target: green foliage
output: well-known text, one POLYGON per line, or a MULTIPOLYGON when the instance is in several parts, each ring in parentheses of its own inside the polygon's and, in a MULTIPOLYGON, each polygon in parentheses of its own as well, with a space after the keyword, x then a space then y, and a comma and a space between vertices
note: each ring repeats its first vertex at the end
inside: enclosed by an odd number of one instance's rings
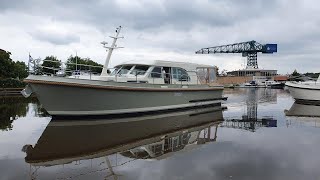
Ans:
POLYGON ((320 73, 310 73, 308 72, 304 74, 307 76, 313 78, 318 78, 320 73))
POLYGON ((61 67, 61 61, 56 58, 57 57, 51 56, 47 56, 44 60, 42 64, 43 68, 42 69, 42 73, 45 74, 54 74, 58 71, 53 69, 57 69, 61 67), (48 68, 45 68, 46 67, 48 68))
POLYGON ((296 69, 295 69, 291 75, 294 76, 300 76, 300 72, 299 74, 296 69))
POLYGON ((8 51, 7 51, 0 49, 0 79, 9 78, 17 78, 22 79, 28 76, 28 73, 26 64, 23 62, 19 62, 21 61, 14 62, 10 57, 11 53, 8 51))
POLYGON ((22 62, 18 61, 16 62, 14 62, 13 69, 14 67, 13 76, 14 77, 18 77, 19 79, 23 79, 27 77, 28 75, 28 69, 25 63, 21 61, 22 62))
POLYGON ((16 79, 12 79, 8 78, 9 79, 0 79, 0 88, 22 88, 26 86, 26 85, 27 84, 22 81, 16 79))
POLYGON ((101 73, 102 69, 103 68, 98 68, 104 66, 100 64, 93 61, 89 58, 82 58, 78 56, 72 57, 74 56, 70 56, 67 61, 67 70, 70 71, 78 70, 85 71, 90 71, 94 73, 101 73), (96 67, 82 66, 78 64, 86 65, 95 66, 100 66, 98 67, 96 67), (75 64, 77 63, 78 65, 76 66, 75 64))
POLYGON ((22 117, 25 116, 28 111, 28 105, 31 101, 31 103, 35 103, 37 104, 37 108, 35 109, 35 113, 40 114, 42 113, 39 104, 36 98, 31 98, 33 97, 28 98, 24 98, 24 97, 19 98, 15 97, 15 98, 4 97, 0 97, 0 130, 4 131, 8 131, 12 130, 13 126, 12 124, 18 117, 22 117))
POLYGON ((14 65, 12 59, 10 57, 11 53, 7 51, 0 49, 0 78, 4 78, 13 77, 13 67, 14 65))

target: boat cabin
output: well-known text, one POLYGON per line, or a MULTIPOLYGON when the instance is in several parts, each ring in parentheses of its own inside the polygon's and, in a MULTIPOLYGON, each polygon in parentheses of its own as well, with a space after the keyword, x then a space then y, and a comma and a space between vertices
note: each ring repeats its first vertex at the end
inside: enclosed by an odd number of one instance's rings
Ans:
POLYGON ((216 68, 213 66, 205 65, 190 63, 174 62, 170 61, 163 61, 157 60, 150 63, 127 62, 116 66, 107 76, 100 76, 98 80, 103 80, 121 82, 149 83, 154 84, 207 84, 216 81, 216 68))

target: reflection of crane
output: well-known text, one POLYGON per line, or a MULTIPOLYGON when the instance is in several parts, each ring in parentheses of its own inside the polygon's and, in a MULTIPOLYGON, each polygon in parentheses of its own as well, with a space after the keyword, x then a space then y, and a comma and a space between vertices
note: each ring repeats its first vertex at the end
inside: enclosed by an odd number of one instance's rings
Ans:
POLYGON ((257 128, 264 127, 277 127, 277 120, 276 120, 271 117, 264 117, 264 118, 252 120, 236 119, 230 119, 223 121, 223 123, 219 126, 222 127, 238 129, 242 129, 247 130, 253 132, 255 132, 257 128))
POLYGON ((245 118, 250 120, 254 120, 257 119, 258 102, 258 94, 256 89, 250 88, 249 87, 248 92, 249 90, 248 95, 246 99, 247 113, 246 117, 244 114, 243 118, 245 119, 245 118))
POLYGON ((213 47, 203 48, 197 51, 196 50, 196 54, 202 54, 223 53, 242 53, 242 57, 247 57, 247 68, 251 68, 258 69, 257 56, 258 52, 270 54, 277 52, 277 44, 261 44, 253 40, 251 41, 238 43, 226 45, 218 46, 213 47))
POLYGON ((241 116, 243 117, 239 118, 234 118, 226 120, 222 123, 221 127, 226 127, 230 128, 243 129, 248 130, 254 132, 257 128, 262 127, 276 127, 277 125, 277 120, 276 120, 271 117, 266 117, 258 118, 258 105, 260 101, 260 103, 267 102, 271 102, 276 101, 276 93, 272 91, 270 90, 272 89, 261 89, 249 88, 247 89, 246 90, 246 113, 241 116))

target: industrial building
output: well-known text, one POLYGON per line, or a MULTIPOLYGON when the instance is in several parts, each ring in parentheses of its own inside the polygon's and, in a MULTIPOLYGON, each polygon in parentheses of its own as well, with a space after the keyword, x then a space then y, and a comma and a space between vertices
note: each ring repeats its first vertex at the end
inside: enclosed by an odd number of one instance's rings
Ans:
POLYGON ((228 77, 229 76, 265 76, 269 77, 272 76, 276 76, 277 74, 277 70, 273 70, 257 69, 240 69, 242 70, 238 70, 227 72, 228 77))

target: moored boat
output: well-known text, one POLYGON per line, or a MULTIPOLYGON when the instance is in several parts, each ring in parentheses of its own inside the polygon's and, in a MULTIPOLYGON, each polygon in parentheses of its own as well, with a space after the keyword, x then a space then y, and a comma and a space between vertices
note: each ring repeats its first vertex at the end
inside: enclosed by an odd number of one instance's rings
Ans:
POLYGON ((285 84, 291 95, 295 100, 299 100, 316 101, 320 101, 320 82, 319 77, 317 81, 309 82, 288 82, 285 84))
POLYGON ((170 61, 161 61, 157 60, 149 63, 143 62, 129 62, 123 63, 117 66, 111 71, 107 69, 111 55, 113 49, 117 48, 116 44, 121 27, 119 27, 116 32, 113 43, 111 47, 104 47, 109 49, 106 61, 100 76, 81 75, 66 77, 48 76, 30 75, 24 80, 29 84, 23 92, 25 96, 35 93, 37 97, 49 114, 56 116, 101 116, 108 115, 146 112, 163 111, 178 109, 208 106, 220 106, 222 101, 226 99, 222 96, 223 86, 213 84, 216 79, 216 68, 213 66, 190 63, 182 63, 170 61))
POLYGON ((241 87, 258 88, 267 88, 278 89, 282 89, 284 87, 284 83, 274 81, 269 78, 265 76, 253 76, 253 80, 243 84, 239 86, 241 87))

